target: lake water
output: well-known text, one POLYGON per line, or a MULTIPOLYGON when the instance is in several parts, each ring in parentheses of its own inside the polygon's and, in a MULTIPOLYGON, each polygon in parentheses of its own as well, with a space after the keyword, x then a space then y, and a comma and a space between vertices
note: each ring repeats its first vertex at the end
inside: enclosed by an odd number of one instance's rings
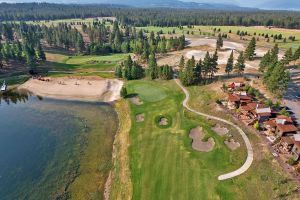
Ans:
POLYGON ((35 97, 15 93, 1 98, 0 109, 0 199, 65 199, 74 197, 97 196, 101 196, 103 191, 104 183, 111 166, 111 153, 114 136, 117 129, 117 116, 112 107, 108 104, 65 101, 46 99, 42 99, 35 97))

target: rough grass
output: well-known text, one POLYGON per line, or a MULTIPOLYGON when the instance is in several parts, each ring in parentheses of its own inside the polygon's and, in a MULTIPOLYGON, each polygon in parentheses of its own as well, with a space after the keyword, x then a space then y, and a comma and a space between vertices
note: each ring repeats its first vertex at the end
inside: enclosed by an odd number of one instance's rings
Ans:
POLYGON ((115 200, 130 200, 132 196, 132 185, 129 164, 128 146, 129 144, 129 133, 131 126, 131 119, 127 116, 130 116, 130 111, 129 104, 126 100, 122 100, 116 103, 115 108, 118 114, 119 118, 119 126, 118 131, 115 138, 114 144, 114 148, 113 157, 114 167, 112 171, 112 182, 110 194, 110 199, 115 200))

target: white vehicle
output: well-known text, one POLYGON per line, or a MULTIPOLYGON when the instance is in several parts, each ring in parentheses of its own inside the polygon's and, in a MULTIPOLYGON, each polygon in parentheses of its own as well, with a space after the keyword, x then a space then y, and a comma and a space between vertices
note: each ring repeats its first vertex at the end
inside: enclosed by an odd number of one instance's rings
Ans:
POLYGON ((0 89, 2 92, 5 91, 6 91, 7 87, 6 83, 4 82, 6 81, 4 81, 0 89))

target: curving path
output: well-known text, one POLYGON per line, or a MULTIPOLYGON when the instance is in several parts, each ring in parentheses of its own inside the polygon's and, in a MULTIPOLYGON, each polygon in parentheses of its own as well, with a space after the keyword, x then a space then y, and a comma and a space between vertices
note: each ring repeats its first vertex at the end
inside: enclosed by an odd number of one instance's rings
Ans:
POLYGON ((231 179, 232 178, 240 175, 247 171, 250 167, 253 161, 253 150, 250 142, 247 136, 243 130, 239 127, 233 123, 224 119, 210 115, 203 113, 197 111, 193 109, 188 106, 188 102, 190 97, 189 93, 187 90, 181 83, 178 79, 175 79, 175 81, 181 89, 182 89, 186 96, 183 102, 183 106, 188 110, 196 114, 215 120, 220 121, 222 122, 230 125, 237 129, 238 131, 241 135, 246 145, 247 151, 247 158, 244 164, 238 169, 232 172, 218 176, 218 180, 222 181, 221 180, 231 179))

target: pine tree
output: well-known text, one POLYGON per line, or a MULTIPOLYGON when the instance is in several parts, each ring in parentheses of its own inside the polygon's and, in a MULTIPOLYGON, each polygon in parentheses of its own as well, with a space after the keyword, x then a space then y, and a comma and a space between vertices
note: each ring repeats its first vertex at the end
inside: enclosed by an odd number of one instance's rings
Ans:
POLYGON ((245 51, 244 58, 248 60, 252 60, 255 53, 256 45, 256 41, 254 37, 253 37, 248 45, 248 46, 245 51))
POLYGON ((234 64, 234 61, 233 50, 232 51, 229 58, 228 59, 226 66, 225 71, 228 75, 229 78, 229 74, 233 71, 234 64))
POLYGON ((210 52, 207 52, 205 57, 203 61, 203 77, 206 79, 210 69, 211 63, 211 59, 209 53, 210 52))
POLYGON ((183 85, 185 86, 189 86, 193 84, 195 79, 194 72, 195 65, 195 61, 191 59, 189 59, 186 64, 186 65, 184 69, 180 74, 180 79, 183 85))
POLYGON ((43 62, 46 61, 46 56, 44 52, 40 43, 39 43, 37 48, 36 51, 36 55, 38 60, 43 62))
POLYGON ((125 86, 124 85, 121 89, 120 94, 120 96, 124 98, 128 95, 127 90, 125 86))
POLYGON ((185 65, 185 61, 184 56, 181 56, 180 62, 179 63, 179 67, 181 71, 183 69, 185 65))
POLYGON ((244 56, 243 52, 241 52, 237 60, 237 62, 234 67, 235 72, 239 74, 240 76, 244 71, 245 67, 245 63, 244 56))
POLYGON ((223 39, 220 33, 218 36, 218 38, 216 43, 216 47, 219 51, 223 46, 223 39))
POLYGON ((216 49, 214 54, 212 58, 211 57, 210 72, 210 76, 211 80, 213 78, 215 73, 217 72, 219 68, 218 67, 218 54, 217 49, 216 49))
POLYGON ((283 58, 282 61, 283 64, 289 64, 293 59, 294 54, 293 53, 292 48, 289 48, 285 53, 283 58))
POLYGON ((271 60, 271 53, 269 50, 262 58, 259 65, 259 71, 263 72, 270 62, 271 60))
POLYGON ((76 49, 77 53, 81 54, 81 52, 82 54, 85 48, 85 45, 82 37, 81 34, 78 33, 78 35, 76 43, 76 49))
POLYGON ((196 65, 194 71, 194 79, 195 77, 194 83, 196 84, 200 84, 202 81, 202 72, 203 66, 201 58, 198 63, 196 65))
POLYGON ((118 78, 122 78, 122 70, 124 66, 123 65, 122 63, 121 65, 117 66, 115 70, 115 76, 118 78))
POLYGON ((152 80, 158 78, 158 69, 157 62, 155 56, 155 54, 153 53, 149 56, 148 65, 148 75, 152 80))

